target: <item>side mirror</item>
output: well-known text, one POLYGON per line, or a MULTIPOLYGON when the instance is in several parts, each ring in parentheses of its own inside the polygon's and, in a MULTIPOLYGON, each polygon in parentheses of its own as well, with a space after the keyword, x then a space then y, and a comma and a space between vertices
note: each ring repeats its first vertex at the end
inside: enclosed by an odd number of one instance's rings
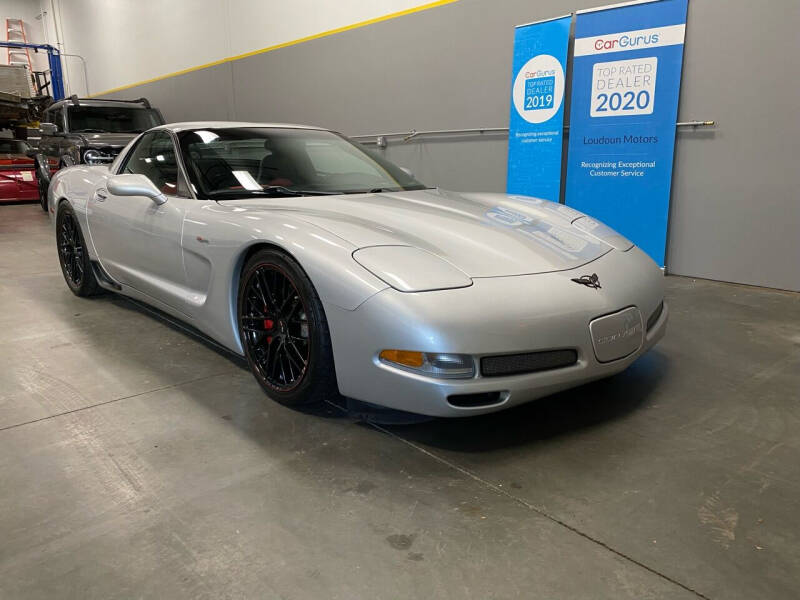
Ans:
POLYGON ((403 167, 399 167, 401 171, 402 171, 407 174, 407 175, 413 179, 414 177, 413 173, 409 168, 403 167))
POLYGON ((111 194, 118 196, 142 196, 150 198, 156 205, 162 205, 167 201, 167 197, 156 187, 150 179, 141 174, 122 174, 113 176, 108 179, 106 187, 111 194))
POLYGON ((43 136, 55 136, 58 132, 58 127, 54 123, 42 122, 39 126, 40 131, 43 136))
POLYGON ((35 158, 39 151, 37 148, 28 147, 25 152, 25 155, 30 158, 35 158))

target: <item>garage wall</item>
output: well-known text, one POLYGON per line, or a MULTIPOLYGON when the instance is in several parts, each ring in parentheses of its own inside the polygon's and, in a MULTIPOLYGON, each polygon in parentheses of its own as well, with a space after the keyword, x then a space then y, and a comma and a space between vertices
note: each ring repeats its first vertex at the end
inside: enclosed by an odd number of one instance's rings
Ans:
MULTIPOLYGON (((800 103, 799 62, 791 59, 796 53, 796 32, 800 27, 800 4, 794 0, 773 0, 768 7, 748 0, 690 0, 680 119, 715 119, 719 126, 714 130, 682 131, 678 134, 667 264, 673 273, 800 291, 800 204, 794 180, 800 147, 800 122, 795 112, 800 103)), ((116 97, 147 96, 160 106, 169 120, 216 118, 314 123, 350 134, 395 131, 507 125, 514 25, 608 3, 604 0, 503 0, 461 0, 450 4, 112 93, 116 97)), ((455 189, 505 190, 506 141, 503 136, 393 144, 385 151, 390 158, 411 169, 425 182, 455 189)), ((104 75, 104 59, 88 54, 92 79, 118 82, 141 70, 139 54, 150 56, 157 47, 166 62, 177 41, 196 50, 195 65, 203 62, 211 31, 178 26, 175 13, 184 2, 171 2, 169 36, 142 33, 131 38, 124 29, 138 26, 112 20, 101 34, 118 41, 107 50, 116 53, 119 67, 104 75)), ((248 5, 244 13, 237 12, 231 40, 246 29, 245 21, 269 23, 269 11, 248 5)), ((304 2, 299 10, 280 22, 287 31, 295 31, 292 19, 314 19, 323 2, 309 12, 304 2)), ((89 0, 74 0, 75 10, 65 8, 64 19, 89 18, 89 0)), ((102 20, 84 27, 84 37, 94 31, 99 44, 102 20)), ((260 38, 250 33, 240 36, 255 45, 260 38)), ((262 47, 273 41, 265 28, 262 47)), ((116 0, 108 5, 133 5, 128 0, 116 0)), ((207 22, 225 18, 212 11, 207 22)), ((233 2, 224 2, 231 20, 233 2)), ((324 28, 324 19, 313 22, 324 28)))
MULTIPOLYGON (((41 19, 36 18, 40 13, 38 1, 29 0, 1 0, 0 5, 0 17, 3 29, 7 18, 22 19, 28 41, 32 43, 45 43, 45 37, 41 19)), ((45 55, 39 56, 32 54, 31 56, 35 69, 45 68, 47 61, 45 55)), ((8 64, 6 48, 0 48, 0 64, 8 64)), ((0 35, 0 39, 7 40, 6 35, 4 31, 0 35)))
MULTIPOLYGON (((85 56, 91 62, 90 87, 92 94, 235 56, 398 12, 429 4, 432 0, 338 0, 331 2, 311 0, 172 0, 168 2, 152 0, 53 0, 58 13, 67 51, 85 56)), ((83 78, 77 65, 69 65, 70 74, 76 81, 83 78)), ((75 84, 75 93, 83 93, 83 88, 75 84)))

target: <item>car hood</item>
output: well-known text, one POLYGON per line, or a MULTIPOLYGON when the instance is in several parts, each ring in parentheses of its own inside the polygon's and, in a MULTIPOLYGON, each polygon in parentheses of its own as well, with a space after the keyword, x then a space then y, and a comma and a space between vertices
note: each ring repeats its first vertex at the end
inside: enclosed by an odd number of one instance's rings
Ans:
POLYGON ((85 140, 85 145, 97 148, 108 147, 121 148, 125 146, 139 134, 135 133, 79 133, 78 135, 85 140))
POLYGON ((375 246, 409 246, 423 249, 449 262, 471 278, 530 274, 572 269, 596 259, 612 249, 610 245, 571 224, 583 214, 566 206, 529 197, 486 193, 461 193, 439 190, 414 191, 338 196, 321 196, 266 200, 260 199, 224 201, 227 206, 234 204, 246 210, 280 210, 332 233, 359 248, 375 246))

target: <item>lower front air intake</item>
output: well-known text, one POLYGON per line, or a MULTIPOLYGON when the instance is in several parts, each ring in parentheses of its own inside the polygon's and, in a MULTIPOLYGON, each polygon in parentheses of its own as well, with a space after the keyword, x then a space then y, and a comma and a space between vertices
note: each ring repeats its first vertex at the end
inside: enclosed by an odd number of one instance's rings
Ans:
POLYGON ((530 373, 561 368, 573 365, 577 362, 578 356, 574 349, 562 349, 518 354, 490 356, 481 358, 481 374, 485 377, 495 377, 530 373))

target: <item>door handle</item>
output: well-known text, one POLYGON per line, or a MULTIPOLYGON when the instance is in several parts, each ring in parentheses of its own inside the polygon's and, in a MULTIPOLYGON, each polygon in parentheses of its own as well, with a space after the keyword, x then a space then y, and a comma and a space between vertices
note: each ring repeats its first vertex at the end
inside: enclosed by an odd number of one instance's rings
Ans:
POLYGON ((95 192, 95 200, 99 202, 103 202, 107 199, 107 195, 105 191, 103 190, 99 190, 95 192))

